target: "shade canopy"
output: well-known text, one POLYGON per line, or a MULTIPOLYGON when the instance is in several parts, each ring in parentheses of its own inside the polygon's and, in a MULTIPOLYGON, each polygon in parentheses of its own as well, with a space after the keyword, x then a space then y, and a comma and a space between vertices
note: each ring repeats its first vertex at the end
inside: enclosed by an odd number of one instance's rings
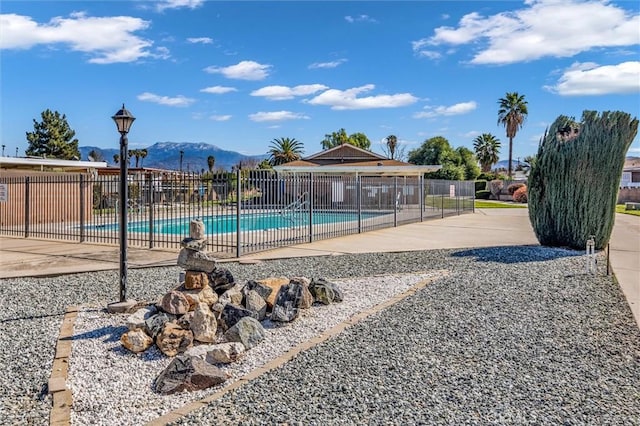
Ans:
POLYGON ((121 134, 125 134, 129 132, 130 128, 136 118, 127 110, 125 108, 124 103, 122 107, 112 118, 115 122, 119 133, 121 134))

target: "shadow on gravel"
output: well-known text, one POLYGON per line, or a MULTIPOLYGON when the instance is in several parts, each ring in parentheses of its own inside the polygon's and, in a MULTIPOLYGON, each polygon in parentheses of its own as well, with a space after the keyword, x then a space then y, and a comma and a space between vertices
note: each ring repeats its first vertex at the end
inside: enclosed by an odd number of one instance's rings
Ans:
POLYGON ((579 256, 585 254, 581 251, 559 248, 545 247, 534 245, 525 245, 523 246, 503 246, 471 249, 456 251, 451 254, 452 257, 475 257, 477 262, 493 262, 510 264, 517 263, 536 262, 561 258, 579 256))
POLYGON ((106 337, 103 341, 106 342, 115 342, 119 341, 122 334, 127 331, 127 327, 123 326, 114 327, 113 326, 99 328, 88 332, 73 335, 71 339, 73 340, 90 339, 96 339, 106 337))

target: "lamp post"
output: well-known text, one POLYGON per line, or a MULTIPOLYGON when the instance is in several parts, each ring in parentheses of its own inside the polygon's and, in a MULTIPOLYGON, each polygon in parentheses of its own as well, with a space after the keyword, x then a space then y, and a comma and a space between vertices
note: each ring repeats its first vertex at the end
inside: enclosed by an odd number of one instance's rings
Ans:
POLYGON ((180 157, 180 162, 179 167, 181 174, 183 170, 183 161, 184 151, 182 150, 179 151, 180 157))
POLYGON ((127 223, 128 189, 127 181, 128 171, 127 169, 128 165, 128 143, 127 134, 136 118, 127 110, 123 104, 122 108, 112 117, 116 124, 118 132, 120 133, 120 166, 119 201, 120 207, 119 211, 120 219, 119 229, 120 245, 120 268, 119 299, 120 303, 126 302, 127 270, 127 223))

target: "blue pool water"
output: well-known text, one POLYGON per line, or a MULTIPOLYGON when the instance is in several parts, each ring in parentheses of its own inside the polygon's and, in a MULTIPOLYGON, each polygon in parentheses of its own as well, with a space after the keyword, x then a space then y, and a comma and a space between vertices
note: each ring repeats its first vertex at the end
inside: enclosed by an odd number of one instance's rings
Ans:
MULTIPOLYGON (((267 214, 244 214, 240 216, 240 231, 252 231, 285 228, 304 225, 309 223, 309 214, 282 215, 278 213, 269 213, 267 214)), ((204 223, 207 234, 213 234, 235 232, 237 225, 237 215, 215 215, 200 218, 204 223)), ((153 233, 173 235, 189 235, 189 225, 191 217, 167 219, 155 221, 153 233)), ((358 213, 314 212, 313 217, 313 224, 339 223, 358 220, 358 213)), ((127 228, 129 232, 149 233, 149 221, 129 222, 127 228)), ((101 230, 115 230, 119 228, 118 223, 90 226, 86 229, 101 230)), ((373 218, 383 213, 361 213, 362 219, 373 218)))

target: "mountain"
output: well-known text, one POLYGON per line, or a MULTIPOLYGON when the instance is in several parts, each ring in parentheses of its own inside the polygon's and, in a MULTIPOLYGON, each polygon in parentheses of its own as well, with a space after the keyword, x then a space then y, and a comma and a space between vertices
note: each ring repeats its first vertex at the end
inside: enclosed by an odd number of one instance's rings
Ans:
MULTIPOLYGON (((148 153, 144 159, 140 158, 139 167, 156 168, 174 170, 180 170, 180 151, 183 151, 182 160, 182 171, 198 172, 203 169, 208 170, 207 158, 211 155, 215 158, 214 170, 222 169, 229 170, 240 163, 259 163, 269 155, 258 155, 248 156, 234 151, 224 150, 214 145, 204 143, 182 142, 158 142, 146 148, 148 153)), ((106 149, 89 146, 79 147, 82 160, 87 160, 89 152, 93 150, 102 154, 104 160, 111 166, 115 166, 114 155, 119 155, 119 149, 106 149)), ((130 167, 135 167, 135 157, 132 157, 129 163, 130 167)))

